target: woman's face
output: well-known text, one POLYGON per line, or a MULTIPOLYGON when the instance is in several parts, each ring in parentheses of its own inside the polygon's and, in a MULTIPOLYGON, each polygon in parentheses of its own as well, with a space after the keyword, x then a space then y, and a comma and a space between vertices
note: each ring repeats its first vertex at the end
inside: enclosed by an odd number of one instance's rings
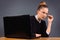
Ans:
POLYGON ((44 19, 47 17, 48 13, 48 8, 42 7, 44 8, 42 8, 38 10, 37 11, 38 18, 43 20, 44 19))

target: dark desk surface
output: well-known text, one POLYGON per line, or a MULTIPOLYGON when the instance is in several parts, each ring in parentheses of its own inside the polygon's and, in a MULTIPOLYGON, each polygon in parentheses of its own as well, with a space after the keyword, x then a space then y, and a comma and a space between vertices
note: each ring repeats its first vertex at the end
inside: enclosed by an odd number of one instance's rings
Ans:
POLYGON ((12 38, 0 37, 0 40, 60 40, 60 37, 54 37, 42 38, 30 39, 22 39, 18 38, 20 39, 16 38, 12 38))

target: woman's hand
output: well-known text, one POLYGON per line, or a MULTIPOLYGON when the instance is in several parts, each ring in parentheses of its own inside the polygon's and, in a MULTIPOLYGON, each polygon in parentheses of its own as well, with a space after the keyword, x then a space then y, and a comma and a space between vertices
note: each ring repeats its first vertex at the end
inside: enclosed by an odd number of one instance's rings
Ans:
POLYGON ((36 37, 41 37, 41 34, 36 34, 35 33, 36 37))
POLYGON ((53 17, 52 15, 48 15, 48 22, 52 22, 54 18, 53 17))

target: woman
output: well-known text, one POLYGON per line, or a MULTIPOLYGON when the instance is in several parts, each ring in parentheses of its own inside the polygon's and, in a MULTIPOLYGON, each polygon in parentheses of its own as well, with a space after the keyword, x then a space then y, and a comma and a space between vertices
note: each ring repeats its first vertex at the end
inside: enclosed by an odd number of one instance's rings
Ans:
POLYGON ((31 30, 32 34, 33 35, 35 36, 33 37, 48 37, 50 33, 51 29, 52 22, 53 20, 53 16, 52 15, 48 15, 48 7, 46 3, 47 2, 41 1, 43 2, 40 2, 36 12, 36 15, 31 17, 31 24, 32 32, 31 30), (47 16, 48 20, 48 24, 46 28, 46 24, 44 20, 47 16))

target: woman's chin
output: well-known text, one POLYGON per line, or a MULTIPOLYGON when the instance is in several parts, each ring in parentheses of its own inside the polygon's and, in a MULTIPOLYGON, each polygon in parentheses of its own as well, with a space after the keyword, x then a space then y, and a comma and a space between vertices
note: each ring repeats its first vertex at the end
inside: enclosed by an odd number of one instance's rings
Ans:
POLYGON ((44 20, 46 18, 41 18, 41 20, 44 20))

